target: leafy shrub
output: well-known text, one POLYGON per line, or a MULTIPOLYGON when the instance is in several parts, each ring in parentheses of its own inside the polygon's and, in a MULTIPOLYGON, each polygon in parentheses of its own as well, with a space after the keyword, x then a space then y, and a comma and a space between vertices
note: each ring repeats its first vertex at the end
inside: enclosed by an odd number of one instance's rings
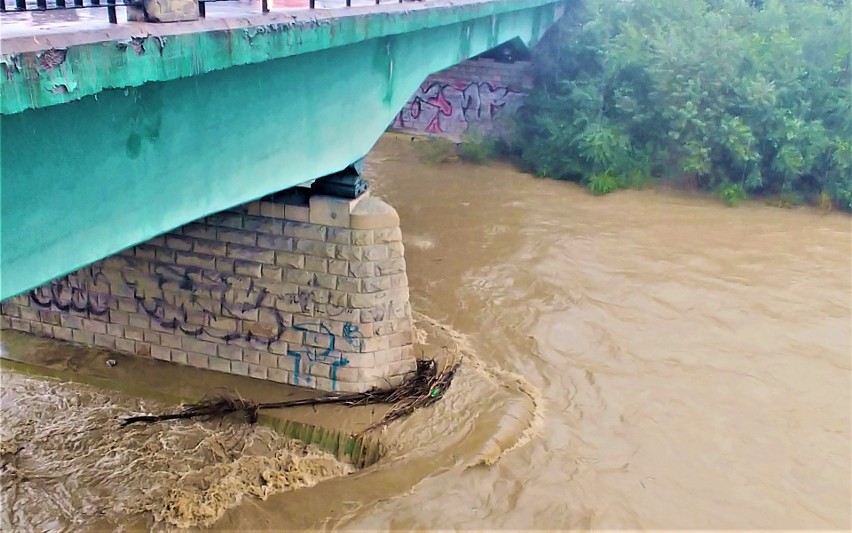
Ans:
POLYGON ((849 2, 845 0, 588 0, 572 9, 544 39, 534 53, 535 88, 518 115, 516 135, 511 144, 522 163, 537 175, 607 185, 599 176, 654 176, 697 185, 703 189, 728 191, 732 196, 796 194, 817 201, 823 191, 837 206, 852 211, 852 98, 849 38, 849 2))
POLYGON ((604 195, 622 188, 622 186, 616 178, 609 174, 606 173, 595 175, 589 178, 586 184, 591 192, 596 195, 604 195))
POLYGON ((418 140, 415 144, 415 152, 421 161, 428 164, 435 165, 446 163, 457 158, 456 147, 455 143, 446 139, 434 137, 427 138, 418 140))
POLYGON ((459 157, 463 160, 475 163, 480 164, 497 156, 498 152, 496 140, 479 132, 466 132, 463 136, 457 148, 459 157))
POLYGON ((724 186, 720 190, 720 195, 725 204, 732 207, 737 205, 743 199, 747 198, 747 193, 741 184, 729 184, 724 186))

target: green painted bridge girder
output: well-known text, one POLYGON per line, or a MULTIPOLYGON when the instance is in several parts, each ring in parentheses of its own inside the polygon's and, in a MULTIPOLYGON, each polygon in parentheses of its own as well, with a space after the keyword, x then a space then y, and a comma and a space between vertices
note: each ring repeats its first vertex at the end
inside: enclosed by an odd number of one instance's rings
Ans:
POLYGON ((162 25, 175 33, 79 44, 62 49, 36 50, 4 55, 1 61, 6 74, 0 81, 3 114, 0 118, 0 300, 11 297, 196 219, 343 169, 366 155, 425 76, 516 38, 530 45, 563 13, 563 3, 544 0, 494 0, 388 12, 363 12, 339 17, 180 33, 180 25, 162 25))

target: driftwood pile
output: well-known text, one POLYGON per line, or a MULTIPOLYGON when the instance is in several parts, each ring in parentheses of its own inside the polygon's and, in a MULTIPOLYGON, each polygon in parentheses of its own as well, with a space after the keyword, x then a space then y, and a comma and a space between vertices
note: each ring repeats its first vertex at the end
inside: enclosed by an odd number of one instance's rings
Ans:
POLYGON ((244 399, 235 394, 227 393, 210 396, 197 403, 185 405, 179 412, 159 415, 142 415, 123 418, 122 427, 135 423, 150 423, 181 419, 202 418, 209 419, 241 412, 250 423, 256 423, 260 409, 277 409, 308 405, 337 404, 352 406, 375 404, 391 404, 392 406, 381 420, 364 429, 362 433, 384 426, 421 408, 432 404, 442 398, 450 384, 460 364, 456 362, 439 370, 438 365, 434 360, 418 360, 416 371, 396 388, 373 389, 362 393, 329 394, 320 397, 278 402, 260 403, 244 399))

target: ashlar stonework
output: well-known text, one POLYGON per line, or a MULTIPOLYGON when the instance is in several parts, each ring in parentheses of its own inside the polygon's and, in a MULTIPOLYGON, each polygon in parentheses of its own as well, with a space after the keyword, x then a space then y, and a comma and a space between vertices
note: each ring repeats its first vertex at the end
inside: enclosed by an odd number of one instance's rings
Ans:
POLYGON ((395 384, 415 367, 407 275, 398 214, 388 204, 367 195, 353 201, 291 190, 198 220, 0 304, 0 327, 218 371, 330 391, 359 391, 395 384))

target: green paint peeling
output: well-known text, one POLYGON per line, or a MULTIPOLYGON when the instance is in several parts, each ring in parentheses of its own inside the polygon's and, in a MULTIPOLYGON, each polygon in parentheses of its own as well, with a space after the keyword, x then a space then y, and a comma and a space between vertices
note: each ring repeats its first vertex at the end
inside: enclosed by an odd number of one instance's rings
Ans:
POLYGON ((495 1, 402 13, 380 13, 296 24, 278 24, 234 30, 152 37, 74 46, 39 63, 36 53, 2 57, 4 73, 0 89, 4 114, 0 131, 0 299, 8 298, 193 220, 342 169, 365 156, 399 110, 427 75, 517 37, 530 44, 543 11, 556 18, 563 6, 535 0, 495 1))

